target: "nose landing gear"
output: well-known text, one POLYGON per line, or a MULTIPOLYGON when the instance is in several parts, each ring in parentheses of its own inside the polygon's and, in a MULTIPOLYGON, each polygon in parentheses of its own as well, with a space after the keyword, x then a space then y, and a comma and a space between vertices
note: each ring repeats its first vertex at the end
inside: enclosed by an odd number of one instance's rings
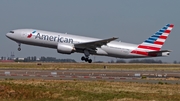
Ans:
POLYGON ((18 43, 18 47, 19 45, 18 50, 19 51, 21 51, 21 43, 18 43))
POLYGON ((92 63, 92 59, 89 59, 90 54, 88 50, 84 50, 84 53, 85 57, 83 56, 82 55, 81 60, 89 63, 92 63))

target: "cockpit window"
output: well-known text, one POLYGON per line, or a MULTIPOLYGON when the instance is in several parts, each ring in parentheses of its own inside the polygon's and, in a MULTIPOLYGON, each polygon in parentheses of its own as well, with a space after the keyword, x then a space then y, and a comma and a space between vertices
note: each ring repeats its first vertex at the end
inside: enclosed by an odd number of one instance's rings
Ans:
POLYGON ((14 33, 14 31, 10 31, 10 33, 14 33))

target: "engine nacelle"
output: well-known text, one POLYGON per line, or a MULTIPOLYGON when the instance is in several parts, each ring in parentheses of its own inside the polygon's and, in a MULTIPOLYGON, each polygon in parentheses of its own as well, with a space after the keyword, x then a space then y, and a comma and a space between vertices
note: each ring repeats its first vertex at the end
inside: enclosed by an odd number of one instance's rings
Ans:
POLYGON ((57 52, 59 53, 66 54, 70 54, 74 52, 75 50, 74 45, 73 44, 63 43, 58 43, 57 48, 57 52))

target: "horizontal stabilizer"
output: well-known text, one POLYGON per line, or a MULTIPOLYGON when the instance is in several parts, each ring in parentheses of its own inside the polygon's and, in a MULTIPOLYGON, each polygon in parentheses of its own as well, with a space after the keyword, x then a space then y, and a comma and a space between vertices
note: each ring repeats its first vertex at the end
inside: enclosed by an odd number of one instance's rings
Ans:
POLYGON ((151 51, 147 53, 159 53, 168 52, 172 52, 169 50, 163 50, 159 51, 151 51))
POLYGON ((160 51, 154 51, 148 52, 148 56, 166 56, 170 55, 170 52, 172 51, 168 50, 162 50, 160 51))

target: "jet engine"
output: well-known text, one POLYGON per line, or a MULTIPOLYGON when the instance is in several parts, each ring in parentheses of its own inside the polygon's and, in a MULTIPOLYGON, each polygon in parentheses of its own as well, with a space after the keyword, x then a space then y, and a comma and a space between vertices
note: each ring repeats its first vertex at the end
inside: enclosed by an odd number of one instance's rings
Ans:
POLYGON ((57 52, 59 53, 66 54, 70 54, 74 52, 75 50, 74 45, 73 44, 63 43, 58 43, 57 48, 57 52))

